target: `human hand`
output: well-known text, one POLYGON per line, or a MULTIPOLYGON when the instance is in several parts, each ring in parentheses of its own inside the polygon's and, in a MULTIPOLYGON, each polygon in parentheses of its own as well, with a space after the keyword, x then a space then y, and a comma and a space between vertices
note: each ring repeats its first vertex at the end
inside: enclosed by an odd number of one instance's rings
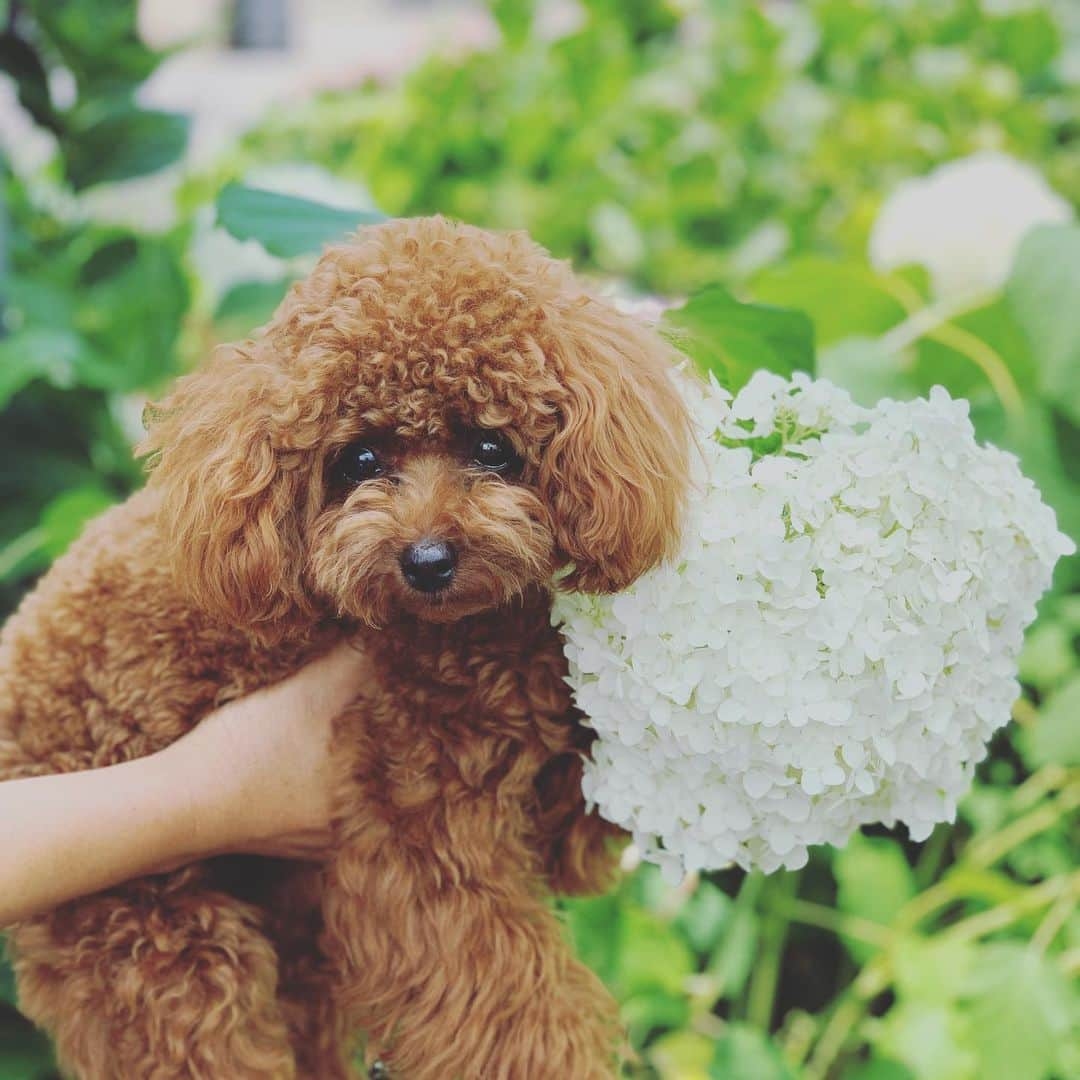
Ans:
POLYGON ((370 665, 360 651, 344 643, 284 681, 209 713, 188 735, 156 754, 104 768, 0 782, 0 822, 5 841, 0 846, 0 927, 147 873, 161 872, 213 855, 236 851, 315 860, 325 852, 330 833, 332 782, 330 741, 333 718, 362 692, 371 679, 370 665))
MULTIPOLYGON (((370 679, 370 665, 357 647, 346 641, 284 681, 223 706, 204 718, 192 731, 155 757, 168 783, 183 785, 190 804, 191 846, 201 853, 246 852, 280 857, 318 859, 324 855, 329 845, 332 785, 330 746, 332 720, 359 695, 370 679)), ((170 864, 181 865, 186 859, 178 855, 170 864)))

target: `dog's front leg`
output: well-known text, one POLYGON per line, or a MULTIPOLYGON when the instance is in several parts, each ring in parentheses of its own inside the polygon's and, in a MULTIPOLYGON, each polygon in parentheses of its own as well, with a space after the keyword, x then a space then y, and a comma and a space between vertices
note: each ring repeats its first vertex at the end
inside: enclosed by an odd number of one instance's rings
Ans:
POLYGON ((615 1075, 618 1035, 616 1005, 597 978, 575 959, 539 888, 539 868, 518 831, 525 818, 491 796, 455 790, 444 778, 418 774, 408 792, 365 798, 339 820, 339 849, 327 872, 324 908, 327 930, 326 950, 341 967, 341 1001, 351 1019, 365 1031, 395 1080, 542 1080, 547 1077, 604 1080, 615 1075))

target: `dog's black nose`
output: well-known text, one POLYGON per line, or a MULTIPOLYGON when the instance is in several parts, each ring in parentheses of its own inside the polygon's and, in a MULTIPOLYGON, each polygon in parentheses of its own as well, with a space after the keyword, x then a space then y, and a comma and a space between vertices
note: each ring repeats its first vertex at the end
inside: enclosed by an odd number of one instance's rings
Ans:
POLYGON ((457 559, 455 550, 451 544, 445 541, 430 539, 422 539, 406 548, 401 558, 402 572, 409 585, 422 592, 433 593, 449 585, 453 577, 457 559))

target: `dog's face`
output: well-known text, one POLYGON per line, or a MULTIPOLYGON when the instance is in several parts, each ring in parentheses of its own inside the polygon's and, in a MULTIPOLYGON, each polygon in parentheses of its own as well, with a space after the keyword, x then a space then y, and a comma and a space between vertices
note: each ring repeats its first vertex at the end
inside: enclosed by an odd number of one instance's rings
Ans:
POLYGON ((227 350, 210 366, 185 379, 156 412, 145 449, 156 453, 151 482, 162 490, 162 522, 178 580, 201 606, 246 627, 269 633, 313 616, 347 616, 378 626, 402 613, 444 622, 505 603, 572 563, 567 584, 600 592, 622 588, 673 549, 686 479, 687 423, 669 375, 670 356, 656 335, 584 294, 569 272, 520 234, 496 235, 432 218, 401 221, 366 231, 357 242, 327 251, 309 278, 293 288, 262 337, 227 350))

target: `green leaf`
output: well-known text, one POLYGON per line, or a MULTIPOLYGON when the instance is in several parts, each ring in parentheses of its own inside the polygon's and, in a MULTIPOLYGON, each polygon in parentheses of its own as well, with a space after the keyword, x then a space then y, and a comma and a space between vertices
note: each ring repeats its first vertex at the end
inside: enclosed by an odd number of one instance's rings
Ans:
POLYGON ((976 1056, 970 1044, 971 1040, 966 1018, 954 1009, 937 1004, 914 1001, 902 1001, 893 1006, 881 1021, 873 1026, 869 1033, 872 1044, 878 1052, 905 1064, 922 1080, 984 1080, 975 1069, 976 1056))
POLYGON ((1076 424, 1080 424, 1080 307, 1076 300, 1080 293, 1080 225, 1040 226, 1029 232, 1020 246, 1005 293, 1015 315, 1025 331, 1039 360, 1039 381, 1042 392, 1076 424))
POLYGON ((977 948, 969 943, 938 937, 922 937, 907 935, 893 950, 896 993, 901 1000, 948 1006, 963 993, 977 948))
POLYGON ((1057 1058, 1059 1041, 1066 1038, 1080 1020, 1075 990, 1050 960, 1021 943, 1003 942, 982 947, 970 974, 967 1012, 972 1026, 972 1044, 978 1059, 976 1074, 980 1080, 1042 1080, 1052 1074, 1057 1058))
MULTIPOLYGON (((841 911, 867 919, 885 926, 890 925, 904 904, 914 896, 916 889, 913 873, 898 842, 887 838, 868 837, 856 831, 845 847, 836 851, 833 858, 833 872, 838 884, 838 905, 841 911)), ((856 958, 863 959, 875 950, 868 943, 848 937, 846 944, 856 958)))
POLYGON ((492 12, 505 41, 510 48, 519 48, 526 43, 533 23, 535 0, 492 0, 491 5, 492 12))
POLYGON ((680 1030, 664 1035, 650 1043, 648 1051, 649 1060, 658 1071, 661 1077, 677 1078, 681 1080, 708 1080, 708 1071, 715 1052, 714 1040, 702 1034, 688 1030, 680 1030))
POLYGON ((386 216, 377 211, 361 209, 347 210, 296 197, 231 183, 221 193, 217 202, 217 222, 239 240, 255 239, 271 254, 286 258, 319 251, 325 244, 342 238, 361 225, 386 221, 386 216))
POLYGON ((661 919, 633 904, 624 904, 620 932, 620 953, 615 982, 621 993, 629 994, 656 989, 677 996, 684 996, 686 978, 694 972, 696 964, 689 948, 672 927, 661 919))
POLYGON ((291 279, 283 278, 272 281, 254 281, 242 282, 232 287, 222 298, 214 313, 215 324, 242 324, 248 328, 260 325, 268 319, 283 299, 291 284, 291 279))
POLYGON ((1070 422, 1068 418, 1052 407, 1049 410, 1053 428, 1055 441, 1065 474, 1070 482, 1080 487, 1080 426, 1070 422))
POLYGON ((695 951, 702 953, 710 953, 718 942, 732 916, 733 906, 731 899, 720 889, 707 880, 702 879, 676 917, 675 924, 683 933, 695 951))
POLYGON ((54 3, 49 0, 36 0, 30 5, 44 35, 76 79, 80 99, 100 100, 104 95, 128 92, 151 73, 162 55, 150 49, 139 39, 136 22, 137 4, 112 0, 67 0, 63 3, 54 3))
MULTIPOLYGON (((949 320, 950 327, 982 342, 996 353, 1000 364, 1006 368, 1020 393, 1033 394, 1038 375, 1038 362, 1027 336, 1008 303, 1000 297, 992 302, 964 312, 949 320)), ((920 339, 914 347, 911 377, 920 394, 926 395, 935 384, 945 385, 954 397, 965 396, 974 399, 981 395, 989 396, 995 392, 984 370, 971 356, 929 335, 920 339)))
POLYGON ((568 899, 564 901, 566 920, 578 957, 608 984, 615 976, 619 960, 622 935, 622 916, 623 906, 615 894, 594 897, 568 899))
POLYGON ((0 68, 14 79, 18 89, 18 99, 20 103, 37 123, 57 133, 62 130, 62 124, 53 107, 48 82, 48 75, 37 52, 27 41, 17 35, 12 28, 0 34, 0 68))
POLYGON ((86 344, 79 336, 68 331, 37 328, 29 328, 0 341, 0 409, 20 390, 35 379, 43 378, 59 388, 67 388, 75 384, 77 367, 86 358, 88 351, 86 344))
POLYGON ((42 532, 42 548, 50 558, 56 558, 78 537, 87 521, 96 516, 114 503, 116 498, 99 488, 83 487, 64 493, 51 501, 42 514, 40 525, 42 532))
MULTIPOLYGON (((1053 432, 1049 408, 1039 400, 1030 397, 1025 400, 1022 414, 1009 417, 996 405, 988 409, 972 409, 972 418, 978 437, 1017 454, 1023 473, 1036 484, 1045 502, 1055 510, 1059 530, 1076 540, 1080 538, 1080 486, 1071 482, 1063 466, 1053 432)), ((1080 555, 1059 560, 1055 570, 1054 581, 1055 590, 1062 592, 1080 586, 1080 555)))
POLYGON ((1019 744, 1026 764, 1033 769, 1048 764, 1071 766, 1080 765, 1080 674, 1075 674, 1065 685, 1050 695, 1040 708, 1035 722, 1020 733, 1019 744))
POLYGON ((15 1005, 15 988, 14 975, 10 966, 4 958, 5 950, 4 936, 0 933, 0 1002, 6 1002, 11 1005, 15 1005))
POLYGON ((989 13, 984 27, 993 40, 995 51, 1003 62, 1022 78, 1029 78, 1043 72, 1059 53, 1061 42, 1061 35, 1053 12, 1033 5, 1030 10, 1016 10, 993 16, 989 13))
POLYGON ((632 1042, 637 1045, 644 1043, 650 1034, 658 1030, 677 1030, 685 1026, 689 1018, 690 1006, 688 997, 684 991, 674 992, 654 987, 629 994, 619 993, 621 1001, 620 1017, 627 1028, 632 1042))
POLYGON ((683 306, 664 313, 663 324, 673 342, 705 371, 712 372, 721 384, 734 393, 741 388, 756 370, 765 369, 787 377, 796 371, 814 372, 814 325, 803 312, 767 305, 739 302, 723 286, 711 285, 692 296, 683 306))
POLYGON ((78 307, 75 318, 76 325, 93 347, 93 351, 79 360, 78 375, 81 384, 121 392, 155 385, 174 372, 176 341, 189 298, 189 286, 174 245, 164 238, 140 237, 133 258, 100 259, 93 283, 77 291, 78 307))
POLYGON ((1062 619, 1042 618, 1026 635, 1019 663, 1019 672, 1021 680, 1045 693, 1066 678, 1077 666, 1077 654, 1072 642, 1073 631, 1062 619))
POLYGON ((775 1045, 758 1029, 747 1023, 729 1023, 716 1044, 708 1075, 713 1080, 793 1080, 792 1074, 775 1045))
POLYGON ((915 1074, 906 1066, 897 1061, 886 1058, 874 1058, 873 1060, 855 1065, 844 1070, 840 1076, 840 1080, 916 1080, 915 1074))
POLYGON ((85 126, 70 130, 64 135, 63 144, 68 179, 76 190, 82 190, 95 184, 134 178, 155 172, 176 161, 182 156, 187 144, 189 121, 186 116, 161 111, 141 110, 131 107, 120 107, 85 126))
POLYGON ((884 286, 883 279, 862 262, 840 261, 811 255, 798 257, 762 272, 752 281, 752 292, 755 299, 764 303, 802 310, 814 321, 816 342, 821 347, 852 337, 876 337, 902 321, 906 314, 904 307, 884 286))
POLYGON ((720 995, 729 1000, 739 994, 745 984, 757 955, 757 949, 760 932, 760 922, 755 906, 764 878, 760 875, 748 875, 744 880, 734 904, 732 916, 726 923, 717 945, 707 965, 708 973, 716 976, 720 984, 720 995))
POLYGON ((856 403, 872 408, 883 398, 889 397, 895 400, 908 400, 919 395, 910 377, 901 365, 899 356, 882 348, 878 338, 852 337, 836 343, 822 350, 818 357, 817 375, 849 391, 856 403))

